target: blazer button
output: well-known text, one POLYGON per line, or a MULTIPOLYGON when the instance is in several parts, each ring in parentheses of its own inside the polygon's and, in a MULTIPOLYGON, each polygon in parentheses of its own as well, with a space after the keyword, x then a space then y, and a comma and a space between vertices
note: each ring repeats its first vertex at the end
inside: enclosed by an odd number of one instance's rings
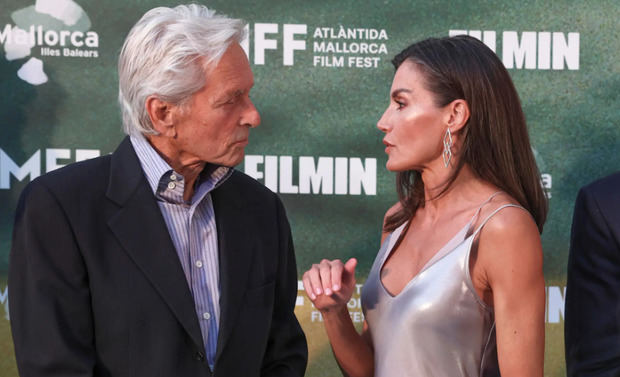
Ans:
POLYGON ((196 352, 194 356, 195 356, 195 360, 202 362, 205 360, 205 355, 200 352, 196 352))

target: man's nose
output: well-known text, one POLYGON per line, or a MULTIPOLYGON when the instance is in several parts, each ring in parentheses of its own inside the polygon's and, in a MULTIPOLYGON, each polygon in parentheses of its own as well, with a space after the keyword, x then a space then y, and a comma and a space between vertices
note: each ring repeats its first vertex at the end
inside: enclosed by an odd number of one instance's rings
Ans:
POLYGON ((261 120, 260 114, 259 113, 253 102, 248 97, 247 101, 248 103, 248 107, 246 110, 244 115, 243 124, 247 125, 251 128, 255 128, 256 127, 260 124, 261 120))

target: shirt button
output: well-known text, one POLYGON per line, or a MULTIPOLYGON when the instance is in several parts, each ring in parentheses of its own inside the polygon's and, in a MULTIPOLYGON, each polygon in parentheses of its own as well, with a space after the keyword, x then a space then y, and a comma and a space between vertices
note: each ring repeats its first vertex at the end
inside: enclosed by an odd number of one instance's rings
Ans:
POLYGON ((201 352, 196 352, 194 356, 197 361, 204 361, 205 357, 201 352))
POLYGON ((175 188, 176 186, 177 185, 173 182, 169 182, 167 186, 169 190, 170 189, 171 190, 175 188))
POLYGON ((210 313, 206 312, 204 314, 203 312, 203 317, 205 320, 209 320, 211 317, 210 313))
POLYGON ((177 178, 175 174, 173 173, 172 175, 171 173, 170 180, 175 181, 177 180, 177 178))
POLYGON ((195 262, 196 267, 201 268, 203 265, 202 261, 199 260, 195 262))

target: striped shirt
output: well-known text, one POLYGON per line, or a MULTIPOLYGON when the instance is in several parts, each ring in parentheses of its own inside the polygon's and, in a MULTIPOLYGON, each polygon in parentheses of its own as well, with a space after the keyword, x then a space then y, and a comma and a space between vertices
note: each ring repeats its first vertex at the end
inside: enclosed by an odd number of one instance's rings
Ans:
POLYGON ((218 241, 213 206, 210 192, 226 180, 233 173, 231 168, 207 164, 197 180, 193 196, 190 201, 183 200, 184 186, 184 177, 173 170, 167 162, 158 154, 143 136, 131 136, 130 138, 148 182, 154 194, 168 229, 194 300, 196 311, 202 334, 208 363, 212 371, 214 365, 220 318, 219 298, 220 294, 219 275, 218 241))

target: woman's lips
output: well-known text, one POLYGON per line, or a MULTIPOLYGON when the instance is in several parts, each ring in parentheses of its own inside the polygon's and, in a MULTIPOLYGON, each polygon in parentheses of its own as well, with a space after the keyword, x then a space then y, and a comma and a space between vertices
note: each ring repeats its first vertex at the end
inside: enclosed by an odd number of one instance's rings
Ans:
POLYGON ((394 146, 394 145, 388 142, 387 142, 384 138, 383 143, 386 147, 385 150, 386 153, 388 153, 389 148, 394 146))

